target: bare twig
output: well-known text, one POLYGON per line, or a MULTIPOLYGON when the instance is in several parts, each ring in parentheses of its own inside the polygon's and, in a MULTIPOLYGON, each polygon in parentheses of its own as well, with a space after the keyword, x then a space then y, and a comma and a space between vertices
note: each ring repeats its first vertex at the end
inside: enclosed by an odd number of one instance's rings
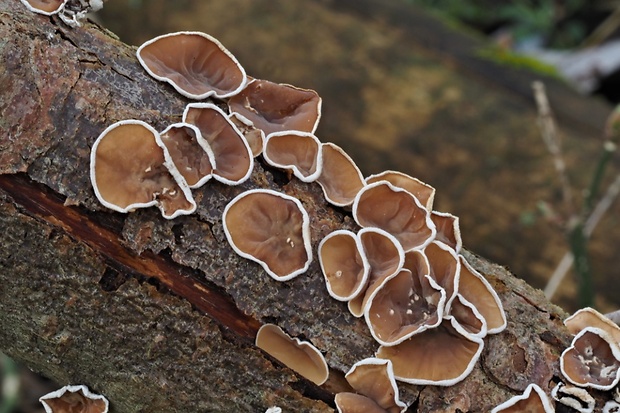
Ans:
MULTIPOLYGON (((620 174, 618 174, 615 179, 610 185, 602 199, 599 201, 586 221, 584 225, 584 235, 589 238, 592 233, 606 212, 617 198, 620 194, 620 174)), ((552 276, 549 280, 544 290, 545 296, 550 299, 555 295, 557 289, 574 262, 574 258, 572 253, 568 250, 558 264, 552 276)))
POLYGON ((619 325, 620 325, 620 310, 617 310, 615 311, 604 315, 608 318, 615 323, 619 325))
POLYGON ((543 82, 535 81, 532 85, 533 91, 539 114, 539 125, 543 140, 553 158, 554 165, 560 181, 564 201, 570 216, 574 210, 573 205, 572 191, 566 171, 566 165, 562 154, 561 141, 557 132, 543 82))

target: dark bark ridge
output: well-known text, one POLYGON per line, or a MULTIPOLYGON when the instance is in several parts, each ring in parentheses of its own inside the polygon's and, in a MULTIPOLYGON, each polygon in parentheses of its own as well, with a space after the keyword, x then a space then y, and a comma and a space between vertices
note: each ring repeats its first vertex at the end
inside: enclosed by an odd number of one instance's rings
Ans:
MULTIPOLYGON (((75 30, 65 26, 57 19, 25 13, 19 1, 0 0, 0 52, 4 62, 0 68, 0 219, 3 230, 0 239, 0 350, 61 383, 86 384, 109 398, 115 412, 160 411, 263 411, 274 404, 286 411, 331 411, 333 393, 348 389, 342 377, 354 362, 373 355, 377 347, 362 321, 351 316, 344 305, 328 297, 316 258, 307 273, 285 283, 274 282, 258 265, 235 255, 225 238, 220 218, 226 203, 241 192, 253 188, 271 188, 299 198, 310 215, 313 251, 324 236, 338 228, 356 228, 348 212, 327 205, 317 184, 304 184, 258 162, 249 181, 235 188, 212 182, 194 192, 199 209, 192 215, 165 221, 154 208, 124 215, 108 211, 97 203, 88 178, 89 149, 100 132, 115 121, 140 118, 160 130, 179 119, 187 100, 175 94, 172 88, 148 77, 135 59, 135 49, 123 44, 90 22, 75 30), (277 323, 290 334, 308 339, 324 353, 333 373, 326 386, 316 387, 253 347, 255 330, 265 322, 277 323)), ((502 300, 510 323, 503 333, 487 337, 482 357, 467 380, 450 387, 400 385, 402 399, 412 406, 408 411, 487 411, 535 381, 547 391, 559 380, 558 356, 571 340, 561 322, 565 314, 503 268, 465 252, 467 260, 491 282, 502 300)))

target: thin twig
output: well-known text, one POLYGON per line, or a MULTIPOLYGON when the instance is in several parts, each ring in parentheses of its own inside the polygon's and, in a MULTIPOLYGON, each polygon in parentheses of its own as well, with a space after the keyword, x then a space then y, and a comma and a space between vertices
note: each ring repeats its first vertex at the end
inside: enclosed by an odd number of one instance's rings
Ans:
POLYGON ((563 158, 560 139, 556 129, 555 124, 545 90, 544 84, 539 81, 535 81, 532 85, 533 91, 539 114, 539 126, 541 130, 541 135, 546 146, 553 158, 554 165, 560 181, 564 203, 566 204, 569 217, 574 212, 573 203, 572 191, 566 171, 566 165, 563 158))
MULTIPOLYGON (((620 174, 618 174, 613 182, 611 183, 602 199, 597 204, 584 224, 584 235, 589 238, 604 215, 609 209, 620 194, 620 174)), ((566 252, 558 264, 547 284, 544 290, 545 295, 549 300, 554 296, 559 286, 574 262, 574 258, 572 252, 566 252)))

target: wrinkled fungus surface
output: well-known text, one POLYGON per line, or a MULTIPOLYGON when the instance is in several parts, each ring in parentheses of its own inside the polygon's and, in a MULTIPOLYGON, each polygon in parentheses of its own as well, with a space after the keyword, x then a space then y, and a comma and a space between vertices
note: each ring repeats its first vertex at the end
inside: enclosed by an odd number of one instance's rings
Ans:
POLYGON ((227 238, 234 250, 240 255, 261 264, 270 276, 279 281, 289 280, 306 271, 312 259, 312 254, 310 246, 309 223, 308 214, 297 199, 274 191, 258 189, 244 192, 231 201, 225 209, 223 217, 224 226, 227 238))
POLYGON ((243 68, 229 51, 223 47, 218 40, 206 34, 198 32, 178 32, 159 36, 146 42, 140 46, 137 52, 137 56, 140 62, 150 75, 159 80, 168 82, 181 94, 187 97, 195 99, 203 99, 210 96, 221 98, 229 97, 239 92, 246 85, 247 77, 243 68))

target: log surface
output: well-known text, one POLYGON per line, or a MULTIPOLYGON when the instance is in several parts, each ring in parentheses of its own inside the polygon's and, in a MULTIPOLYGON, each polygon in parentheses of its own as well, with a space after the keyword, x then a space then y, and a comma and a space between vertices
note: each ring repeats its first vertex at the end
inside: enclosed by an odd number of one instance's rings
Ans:
MULTIPOLYGON (((160 130, 179 120, 186 101, 168 86, 148 77, 135 59, 135 49, 120 42, 103 29, 90 23, 73 30, 58 19, 27 13, 19 1, 0 0, 0 209, 0 350, 62 384, 84 384, 109 398, 114 412, 263 411, 276 404, 285 411, 322 412, 333 411, 333 393, 348 389, 342 375, 357 361, 373 355, 377 347, 362 320, 353 318, 342 303, 329 298, 316 258, 307 273, 285 283, 274 282, 259 266, 236 255, 226 241, 220 218, 225 206, 235 195, 252 188, 271 188, 299 198, 310 215, 313 251, 324 236, 338 228, 356 228, 349 212, 327 205, 318 184, 305 184, 257 161, 250 181, 233 188, 211 181, 194 193, 199 206, 195 214, 165 221, 155 208, 122 215, 105 209, 96 200, 88 175, 90 147, 104 127, 121 119, 141 119, 160 130), (253 345, 256 330, 265 322, 277 323, 291 335, 308 339, 324 353, 331 369, 331 379, 319 388, 276 362, 253 345)), ((547 392, 559 376, 558 356, 571 340, 561 321, 566 315, 536 291, 501 267, 466 252, 467 260, 488 279, 501 297, 510 323, 503 333, 487 337, 482 357, 467 380, 450 387, 400 385, 401 396, 413 412, 485 412, 535 381, 547 392)))

